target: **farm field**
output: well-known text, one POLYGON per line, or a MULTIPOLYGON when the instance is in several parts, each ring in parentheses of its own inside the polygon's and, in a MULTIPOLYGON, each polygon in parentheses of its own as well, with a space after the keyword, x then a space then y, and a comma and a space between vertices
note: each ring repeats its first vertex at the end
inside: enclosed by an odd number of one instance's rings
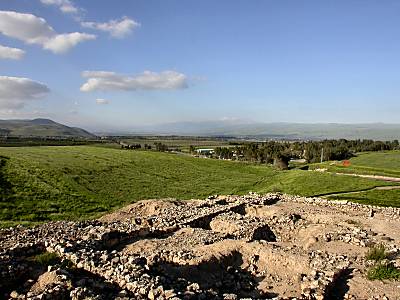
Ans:
MULTIPOLYGON (((166 198, 177 198, 182 199, 203 198, 213 194, 245 194, 251 191, 262 193, 271 192, 281 192, 306 196, 317 196, 340 192, 361 191, 379 186, 396 185, 393 183, 361 178, 297 170, 285 171, 278 171, 270 166, 228 161, 206 159, 149 151, 138 151, 89 146, 74 146, 58 147, 18 147, 0 148, 0 224, 6 226, 18 223, 33 223, 54 220, 68 219, 72 220, 92 218, 141 199, 166 198)), ((387 202, 397 206, 399 189, 387 198, 387 202)), ((368 203, 374 199, 366 197, 363 203, 368 203)))

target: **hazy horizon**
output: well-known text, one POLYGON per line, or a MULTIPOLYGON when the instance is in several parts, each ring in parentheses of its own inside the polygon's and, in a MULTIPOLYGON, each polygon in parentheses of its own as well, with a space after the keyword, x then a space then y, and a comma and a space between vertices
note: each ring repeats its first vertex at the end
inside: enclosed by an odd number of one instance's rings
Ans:
POLYGON ((400 109, 399 61, 400 43, 396 37, 400 30, 400 3, 396 1, 337 1, 330 3, 318 1, 234 1, 143 1, 93 2, 73 0, 15 0, 0 3, 0 119, 18 119, 49 118, 55 121, 92 130, 112 131, 145 126, 186 122, 278 123, 320 124, 398 124, 400 109))

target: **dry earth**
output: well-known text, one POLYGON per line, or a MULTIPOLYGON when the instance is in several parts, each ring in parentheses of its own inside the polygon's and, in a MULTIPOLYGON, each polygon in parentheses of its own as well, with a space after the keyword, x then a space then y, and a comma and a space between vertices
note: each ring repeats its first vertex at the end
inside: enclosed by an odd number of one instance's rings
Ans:
POLYGON ((252 194, 247 196, 227 196, 211 197, 205 200, 182 201, 172 200, 150 200, 138 202, 106 216, 97 221, 48 223, 31 229, 20 227, 0 230, 0 298, 41 299, 294 299, 400 299, 400 281, 369 281, 366 277, 366 271, 371 262, 365 260, 365 254, 372 245, 382 243, 386 246, 394 265, 400 266, 400 209, 380 208, 344 202, 331 202, 323 199, 298 197, 276 194, 261 196, 252 194), (39 265, 33 257, 46 251, 55 253, 60 257, 60 261, 49 266, 39 265))

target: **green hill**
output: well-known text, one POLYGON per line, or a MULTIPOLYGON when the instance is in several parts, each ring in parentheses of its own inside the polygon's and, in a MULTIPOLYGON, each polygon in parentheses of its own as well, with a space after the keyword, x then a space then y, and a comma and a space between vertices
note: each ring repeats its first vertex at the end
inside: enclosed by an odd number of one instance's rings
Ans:
POLYGON ((0 136, 7 136, 30 137, 63 137, 86 138, 92 138, 96 136, 80 128, 73 127, 69 127, 65 125, 58 123, 48 119, 35 119, 31 120, 0 120, 0 136))
POLYGON ((263 193, 280 191, 285 193, 309 196, 331 193, 370 189, 376 186, 392 185, 392 183, 360 178, 297 170, 278 171, 269 166, 228 161, 196 158, 188 156, 148 151, 131 151, 93 146, 75 146, 55 147, 18 147, 0 148, 0 226, 12 222, 33 222, 66 219, 76 219, 92 217, 141 199, 166 198, 170 197, 182 199, 201 198, 215 194, 245 194, 251 191, 263 193))

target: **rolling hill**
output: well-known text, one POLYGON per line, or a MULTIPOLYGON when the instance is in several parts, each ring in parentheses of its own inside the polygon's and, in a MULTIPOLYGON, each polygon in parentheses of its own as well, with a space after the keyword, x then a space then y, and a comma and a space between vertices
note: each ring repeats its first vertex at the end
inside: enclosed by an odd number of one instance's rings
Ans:
POLYGON ((4 136, 35 137, 63 137, 86 138, 92 138, 96 136, 83 129, 74 127, 69 127, 65 125, 55 122, 49 119, 35 119, 31 120, 0 120, 0 136, 4 136))

